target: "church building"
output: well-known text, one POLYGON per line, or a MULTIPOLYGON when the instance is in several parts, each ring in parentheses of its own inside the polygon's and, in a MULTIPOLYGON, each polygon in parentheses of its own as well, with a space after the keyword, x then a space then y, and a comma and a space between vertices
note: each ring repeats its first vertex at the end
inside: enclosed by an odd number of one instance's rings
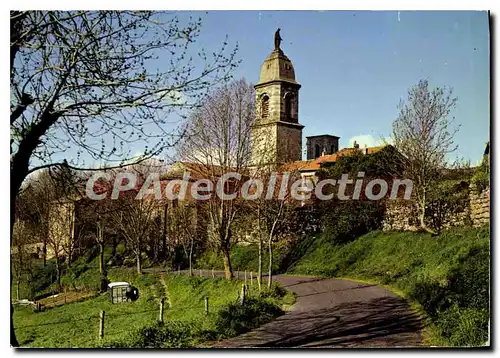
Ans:
POLYGON ((353 148, 345 148, 339 151, 339 137, 331 134, 323 134, 306 137, 306 160, 302 161, 302 132, 304 125, 300 123, 299 114, 299 92, 301 85, 297 82, 294 67, 291 61, 281 48, 280 28, 275 32, 274 49, 265 60, 261 67, 259 79, 255 87, 256 96, 255 121, 252 130, 251 146, 252 154, 252 166, 275 165, 284 165, 291 170, 297 170, 304 175, 312 175, 325 163, 335 162, 339 156, 349 154, 356 150, 361 151, 365 154, 372 154, 384 147, 361 148, 355 143, 353 148))

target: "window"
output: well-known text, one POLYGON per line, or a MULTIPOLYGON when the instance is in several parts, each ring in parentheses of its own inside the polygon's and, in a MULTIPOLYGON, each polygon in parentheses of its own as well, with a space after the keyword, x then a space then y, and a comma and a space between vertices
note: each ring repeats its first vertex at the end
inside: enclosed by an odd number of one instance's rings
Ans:
POLYGON ((288 92, 285 96, 284 101, 284 110, 286 119, 290 119, 292 118, 293 110, 293 94, 289 93, 288 92))
POLYGON ((269 97, 266 95, 264 95, 262 99, 261 106, 261 114, 262 118, 268 118, 269 112, 269 97))
POLYGON ((315 158, 321 157, 320 156, 320 147, 317 143, 315 146, 315 158))
POLYGON ((331 150, 330 154, 332 154, 336 152, 335 147, 335 145, 331 145, 331 150))

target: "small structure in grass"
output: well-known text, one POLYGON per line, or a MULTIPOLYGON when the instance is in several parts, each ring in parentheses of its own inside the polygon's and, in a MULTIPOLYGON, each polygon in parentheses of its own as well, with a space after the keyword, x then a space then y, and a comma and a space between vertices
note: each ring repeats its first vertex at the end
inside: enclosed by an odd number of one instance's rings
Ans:
POLYGON ((122 302, 133 301, 137 300, 139 296, 139 292, 137 288, 132 286, 129 282, 113 282, 108 284, 108 294, 110 299, 112 303, 117 303, 122 302))

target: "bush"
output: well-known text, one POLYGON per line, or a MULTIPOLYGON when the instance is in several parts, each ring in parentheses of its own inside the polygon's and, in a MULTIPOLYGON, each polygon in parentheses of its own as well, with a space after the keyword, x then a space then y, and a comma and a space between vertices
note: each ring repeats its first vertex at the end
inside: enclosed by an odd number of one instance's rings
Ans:
POLYGON ((449 309, 439 314, 439 319, 438 324, 446 343, 447 342, 450 346, 481 346, 488 340, 488 329, 489 317, 488 310, 484 309, 466 308, 460 308, 455 304, 449 309))
MULTIPOLYGON (((257 273, 258 269, 258 249, 257 245, 248 245, 244 246, 236 246, 231 249, 231 264, 234 271, 242 271, 246 270, 250 272, 257 273)), ((224 270, 222 255, 214 250, 208 250, 198 257, 194 265, 195 269, 224 270)), ((279 272, 281 266, 286 254, 286 250, 275 247, 273 250, 273 272, 279 272)), ((263 246, 262 265, 262 269, 264 273, 268 272, 269 262, 269 256, 266 242, 263 246)))
POLYGON ((334 203, 328 202, 322 202, 320 206, 324 236, 328 238, 333 242, 338 243, 345 243, 354 240, 355 238, 368 232, 379 228, 381 224, 384 212, 384 206, 377 202, 351 201, 346 202, 338 202, 334 203))
POLYGON ((147 326, 132 332, 128 337, 117 342, 111 344, 110 347, 115 348, 180 348, 192 346, 193 334, 193 327, 190 323, 175 321, 169 321, 167 325, 159 322, 152 326, 147 326))
POLYGON ((260 325, 269 321, 278 316, 283 314, 284 312, 275 304, 263 299, 248 298, 243 306, 238 303, 230 304, 228 307, 220 311, 216 323, 216 330, 224 335, 229 337, 246 332, 260 325))
POLYGON ((300 274, 310 274, 326 276, 359 278, 390 285, 421 306, 429 317, 432 324, 434 337, 430 337, 432 345, 473 346, 484 344, 488 336, 489 290, 489 273, 490 257, 488 228, 472 228, 464 227, 447 230, 434 237, 429 234, 404 232, 372 232, 346 244, 337 243, 334 239, 322 236, 309 240, 308 248, 300 259, 289 268, 289 272, 300 274))
POLYGON ((482 165, 478 166, 471 180, 477 187, 479 191, 481 191, 488 187, 490 184, 490 173, 489 156, 488 156, 483 159, 482 165))

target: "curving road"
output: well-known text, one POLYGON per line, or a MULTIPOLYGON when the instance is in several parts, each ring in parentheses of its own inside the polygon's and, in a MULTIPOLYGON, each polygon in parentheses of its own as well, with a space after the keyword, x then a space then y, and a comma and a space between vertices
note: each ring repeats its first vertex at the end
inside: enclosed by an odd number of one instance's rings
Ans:
MULTIPOLYGON (((404 299, 388 290, 376 285, 361 283, 347 280, 302 276, 277 275, 272 278, 277 280, 288 290, 293 291, 296 295, 296 303, 282 316, 256 329, 236 337, 214 343, 211 348, 282 348, 291 347, 314 348, 363 348, 367 347, 388 348, 422 346, 421 321, 418 315, 412 311, 404 299)), ((202 271, 202 275, 210 276, 212 271, 202 271)), ((218 276, 223 276, 224 272, 214 272, 218 276)), ((241 271, 237 276, 244 277, 241 271)))
POLYGON ((254 330, 230 339, 218 342, 211 347, 217 348, 272 347, 337 348, 350 347, 354 348, 369 347, 412 347, 421 346, 421 322, 417 314, 412 311, 404 299, 379 286, 337 279, 278 275, 274 277, 287 289, 297 294, 297 301, 284 315, 254 330))

